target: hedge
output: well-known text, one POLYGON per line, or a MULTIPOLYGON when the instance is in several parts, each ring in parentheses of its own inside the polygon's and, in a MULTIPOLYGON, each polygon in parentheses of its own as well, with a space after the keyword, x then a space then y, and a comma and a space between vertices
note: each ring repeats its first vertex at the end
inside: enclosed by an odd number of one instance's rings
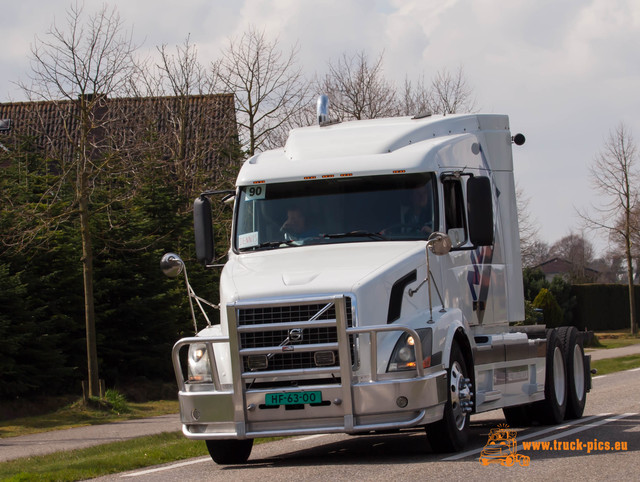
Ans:
MULTIPOLYGON (((574 310, 573 325, 584 331, 584 329, 602 331, 607 330, 630 329, 629 298, 628 286, 620 284, 582 284, 572 286, 572 291, 577 300, 574 310)), ((640 286, 635 286, 635 296, 636 312, 640 314, 640 286)))

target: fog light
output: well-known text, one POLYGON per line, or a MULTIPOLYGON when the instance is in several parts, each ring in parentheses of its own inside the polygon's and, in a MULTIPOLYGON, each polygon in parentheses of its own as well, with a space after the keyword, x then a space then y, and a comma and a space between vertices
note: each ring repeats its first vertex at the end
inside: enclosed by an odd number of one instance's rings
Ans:
POLYGON ((408 404, 408 400, 406 397, 402 396, 401 396, 397 398, 396 402, 397 406, 401 408, 405 408, 408 404))
POLYGON ((315 365, 319 367, 324 366, 333 366, 335 363, 335 353, 332 351, 320 351, 314 353, 314 359, 315 365))
POLYGON ((251 371, 264 370, 268 368, 268 359, 266 355, 252 355, 248 357, 247 362, 248 367, 251 371))

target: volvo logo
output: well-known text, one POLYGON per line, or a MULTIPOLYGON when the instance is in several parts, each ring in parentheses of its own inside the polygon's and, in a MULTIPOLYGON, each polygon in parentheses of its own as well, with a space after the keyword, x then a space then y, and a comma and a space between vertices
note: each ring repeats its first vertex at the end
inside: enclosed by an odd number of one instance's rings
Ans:
POLYGON ((293 342, 299 342, 303 340, 303 329, 299 328, 294 328, 289 331, 289 335, 288 336, 290 341, 293 342))

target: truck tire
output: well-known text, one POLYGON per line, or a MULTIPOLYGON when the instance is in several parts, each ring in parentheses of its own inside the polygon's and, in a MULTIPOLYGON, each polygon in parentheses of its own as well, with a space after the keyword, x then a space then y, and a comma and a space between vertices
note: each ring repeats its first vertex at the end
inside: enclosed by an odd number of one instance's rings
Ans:
POLYGON ((238 440, 234 439, 230 440, 206 440, 206 446, 213 461, 221 465, 227 465, 242 464, 246 463, 251 453, 253 444, 253 439, 248 439, 238 440))
POLYGON ((572 327, 562 327, 558 329, 558 336, 561 342, 565 356, 565 362, 568 382, 567 405, 565 419, 576 419, 581 418, 584 411, 586 400, 587 374, 585 369, 583 340, 576 328, 572 327))
POLYGON ((457 452, 464 448, 469 438, 469 430, 470 410, 465 410, 465 405, 471 406, 473 396, 472 387, 469 382, 468 375, 472 369, 467 367, 465 360, 458 345, 454 342, 451 349, 450 361, 448 373, 448 397, 442 420, 431 424, 426 427, 427 437, 434 452, 439 453, 457 452))
POLYGON ((560 339, 555 329, 551 329, 546 332, 547 341, 544 400, 532 404, 532 411, 536 420, 543 424, 555 425, 563 421, 565 416, 567 404, 567 378, 566 373, 565 358, 560 339))

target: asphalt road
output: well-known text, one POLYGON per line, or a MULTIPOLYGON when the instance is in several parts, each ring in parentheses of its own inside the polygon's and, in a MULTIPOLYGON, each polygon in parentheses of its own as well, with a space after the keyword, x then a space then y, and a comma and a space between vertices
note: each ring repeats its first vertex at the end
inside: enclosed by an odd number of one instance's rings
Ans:
POLYGON ((640 480, 640 368, 595 378, 582 419, 553 427, 541 426, 518 429, 518 453, 529 456, 531 465, 506 467, 496 464, 484 466, 478 461, 481 450, 487 442, 490 429, 505 421, 500 410, 472 417, 472 435, 468 450, 460 454, 440 455, 433 453, 422 430, 392 434, 363 436, 323 435, 293 438, 255 446, 248 463, 240 466, 218 466, 207 457, 96 479, 101 481, 146 480, 162 481, 205 480, 280 480, 284 481, 345 480, 424 480, 428 478, 439 480, 497 480, 507 478, 511 480, 640 480), (525 448, 524 443, 548 440, 550 450, 525 448), (604 450, 605 442, 626 444, 627 450, 604 450), (552 450, 554 441, 572 443, 566 450, 552 450), (582 450, 577 449, 581 442, 582 450))

